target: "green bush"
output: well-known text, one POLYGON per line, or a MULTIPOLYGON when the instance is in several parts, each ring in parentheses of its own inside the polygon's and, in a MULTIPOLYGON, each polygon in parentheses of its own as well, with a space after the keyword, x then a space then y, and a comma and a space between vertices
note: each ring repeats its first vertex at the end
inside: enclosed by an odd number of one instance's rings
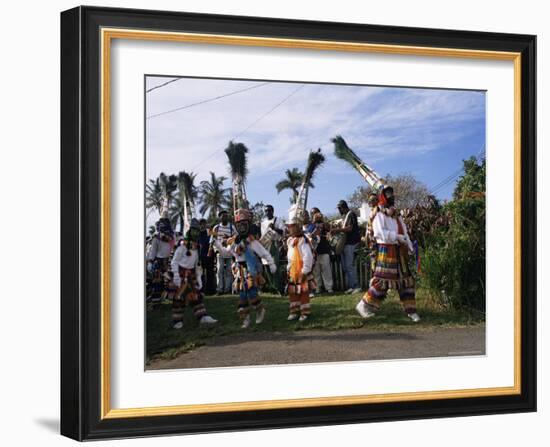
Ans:
POLYGON ((420 281, 441 304, 455 308, 466 308, 485 311, 485 276, 486 272, 485 261, 485 197, 484 193, 485 177, 485 162, 478 164, 473 158, 464 162, 465 174, 459 181, 455 190, 454 199, 443 206, 442 212, 447 216, 448 225, 439 228, 427 237, 423 254, 420 281))

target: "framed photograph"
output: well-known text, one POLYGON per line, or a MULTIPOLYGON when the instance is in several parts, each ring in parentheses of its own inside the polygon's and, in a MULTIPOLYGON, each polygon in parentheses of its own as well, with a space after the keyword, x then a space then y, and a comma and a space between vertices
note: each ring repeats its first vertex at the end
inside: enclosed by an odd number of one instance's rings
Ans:
POLYGON ((79 7, 61 13, 61 312, 61 434, 81 440, 536 411, 536 116, 536 36, 525 35, 89 7, 79 7))

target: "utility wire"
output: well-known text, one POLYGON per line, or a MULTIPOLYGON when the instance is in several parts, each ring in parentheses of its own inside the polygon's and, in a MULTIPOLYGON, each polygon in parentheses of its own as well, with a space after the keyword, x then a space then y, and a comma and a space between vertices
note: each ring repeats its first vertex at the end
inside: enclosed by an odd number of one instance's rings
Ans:
POLYGON ((270 83, 266 82, 264 83, 258 84, 242 89, 231 92, 201 101, 176 108, 162 112, 148 116, 147 119, 149 119, 157 117, 178 111, 184 110, 195 106, 200 105, 211 102, 230 96, 243 92, 262 87, 270 83))
MULTIPOLYGON (((242 131, 232 138, 231 141, 236 139, 245 133, 258 123, 265 118, 288 100, 293 96, 301 89, 306 86, 303 84, 294 90, 282 100, 269 110, 254 121, 242 131)), ((218 154, 219 149, 217 149, 214 151, 204 159, 194 166, 191 170, 192 171, 196 170, 199 166, 213 157, 218 154)))
POLYGON ((154 90, 165 86, 171 83, 181 80, 183 78, 176 78, 162 84, 155 86, 147 90, 146 89, 146 93, 148 93, 154 90))
MULTIPOLYGON (((444 179, 437 184, 433 187, 430 193, 431 195, 435 195, 435 193, 439 191, 449 184, 454 180, 462 173, 464 168, 462 166, 459 170, 444 179)), ((479 159, 485 148, 485 143, 476 154, 476 159, 479 159)))

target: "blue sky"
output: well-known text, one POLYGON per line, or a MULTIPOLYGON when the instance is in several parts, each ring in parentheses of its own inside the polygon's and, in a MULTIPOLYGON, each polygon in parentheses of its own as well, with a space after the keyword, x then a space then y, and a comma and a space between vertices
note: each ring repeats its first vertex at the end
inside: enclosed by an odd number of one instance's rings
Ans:
MULTIPOLYGON (((314 180, 315 188, 310 191, 308 207, 317 206, 326 214, 334 213, 337 201, 347 197, 365 182, 353 169, 333 155, 332 137, 340 133, 356 153, 382 176, 409 173, 431 188, 461 168, 462 160, 473 155, 484 156, 485 134, 485 93, 476 91, 444 90, 432 89, 287 83, 183 78, 146 94, 146 158, 146 177, 155 178, 160 172, 171 173, 185 170, 197 173, 197 183, 209 177, 209 171, 228 177, 228 162, 223 150, 231 139, 246 144, 249 149, 249 176, 247 186, 248 199, 253 203, 260 201, 273 204, 277 214, 285 218, 289 205, 290 192, 277 193, 274 186, 283 177, 286 169, 296 167, 303 171, 309 150, 321 148, 327 159, 314 180), (248 88, 246 91, 174 112, 152 117, 153 115, 248 88)), ((173 78, 147 76, 146 90, 164 83, 173 78)), ((441 199, 450 199, 455 181, 435 193, 441 199)))

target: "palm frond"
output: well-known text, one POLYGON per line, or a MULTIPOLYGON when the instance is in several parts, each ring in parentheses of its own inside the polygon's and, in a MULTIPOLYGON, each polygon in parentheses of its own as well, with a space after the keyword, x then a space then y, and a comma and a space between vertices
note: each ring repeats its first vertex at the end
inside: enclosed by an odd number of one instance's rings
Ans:
POLYGON ((293 187, 292 183, 288 180, 280 180, 275 186, 278 193, 279 193, 286 189, 290 189, 293 187))

